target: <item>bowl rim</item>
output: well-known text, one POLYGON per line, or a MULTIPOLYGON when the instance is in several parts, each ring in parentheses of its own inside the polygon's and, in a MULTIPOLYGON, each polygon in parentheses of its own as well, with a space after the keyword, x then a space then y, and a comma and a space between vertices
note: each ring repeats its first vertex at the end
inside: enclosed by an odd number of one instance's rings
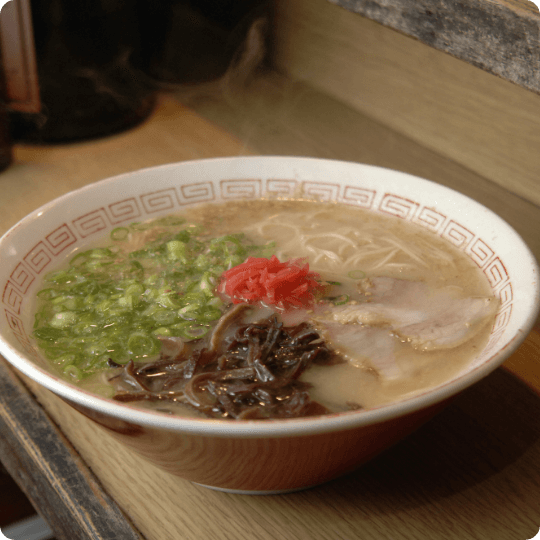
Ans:
POLYGON ((479 381, 500 366, 508 356, 514 352, 533 328, 540 309, 540 287, 538 281, 539 269, 536 259, 523 239, 505 220, 473 199, 457 191, 427 179, 384 167, 333 159, 283 156, 234 156, 190 160, 148 167, 106 178, 71 191, 44 204, 23 218, 9 229, 0 239, 0 247, 13 232, 60 202, 79 196, 86 191, 151 171, 173 169, 187 165, 196 165, 234 163, 241 161, 271 162, 280 161, 310 162, 316 164, 356 166, 360 169, 374 169, 399 177, 431 185, 443 194, 451 194, 482 209, 509 232, 513 233, 523 252, 529 259, 536 280, 532 285, 532 308, 525 318, 519 330, 505 346, 479 365, 456 378, 415 396, 366 410, 348 411, 313 417, 261 420, 225 420, 174 416, 121 403, 94 395, 48 372, 21 354, 0 336, 0 352, 12 366, 34 381, 66 400, 100 413, 137 425, 193 434, 222 437, 261 438, 302 436, 353 429, 397 418, 423 409, 452 397, 479 381))

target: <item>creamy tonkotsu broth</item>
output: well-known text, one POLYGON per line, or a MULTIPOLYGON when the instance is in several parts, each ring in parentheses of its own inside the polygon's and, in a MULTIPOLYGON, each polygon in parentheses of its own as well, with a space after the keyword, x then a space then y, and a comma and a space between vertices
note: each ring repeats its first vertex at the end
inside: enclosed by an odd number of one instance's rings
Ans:
POLYGON ((79 256, 83 270, 63 270, 43 287, 36 318, 36 340, 55 368, 85 387, 126 402, 183 415, 201 414, 221 418, 258 418, 302 416, 381 405, 419 393, 454 377, 487 342, 497 306, 485 277, 465 255, 434 234, 411 223, 340 204, 303 201, 253 200, 192 207, 180 216, 119 229, 97 246, 107 251, 79 256), (290 276, 282 279, 295 286, 261 291, 259 283, 270 283, 265 276, 290 276), (277 402, 290 402, 290 409, 278 409, 277 402), (288 290, 289 297, 278 297, 281 290, 288 290))

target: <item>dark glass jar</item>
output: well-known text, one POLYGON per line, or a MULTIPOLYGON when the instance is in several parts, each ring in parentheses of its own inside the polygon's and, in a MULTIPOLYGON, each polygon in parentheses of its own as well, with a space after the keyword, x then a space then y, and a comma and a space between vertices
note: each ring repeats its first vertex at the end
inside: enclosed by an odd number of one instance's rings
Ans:
POLYGON ((143 20, 137 0, 31 0, 32 21, 42 110, 40 114, 13 113, 11 130, 14 140, 34 142, 66 142, 103 136, 122 131, 134 126, 146 118, 153 109, 155 90, 146 84, 140 70, 133 65, 132 58, 140 52, 143 20))
POLYGON ((139 0, 142 9, 146 14, 141 36, 143 44, 137 62, 149 77, 158 83, 183 84, 201 83, 218 79, 227 71, 241 47, 251 24, 260 17, 268 17, 270 0, 152 0, 139 0))

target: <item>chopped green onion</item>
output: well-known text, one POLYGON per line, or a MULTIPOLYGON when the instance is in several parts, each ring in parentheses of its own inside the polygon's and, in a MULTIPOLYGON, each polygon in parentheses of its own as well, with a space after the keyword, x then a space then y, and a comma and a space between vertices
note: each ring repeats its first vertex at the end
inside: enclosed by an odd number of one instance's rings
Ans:
POLYGON ((57 294, 57 292, 52 288, 48 288, 46 289, 42 289, 42 290, 38 292, 37 296, 41 299, 46 300, 52 300, 57 294))
POLYGON ((129 229, 125 227, 120 227, 113 229, 110 234, 111 239, 117 241, 121 241, 127 239, 129 235, 129 229))
POLYGON ((142 331, 131 333, 127 342, 128 349, 137 357, 153 355, 160 351, 160 342, 154 337, 149 335, 142 331))
POLYGON ((344 294, 339 296, 330 298, 333 304, 337 306, 346 304, 349 300, 350 299, 349 295, 344 294))
POLYGON ((173 334, 184 339, 189 340, 199 339, 208 333, 209 329, 208 327, 193 324, 191 323, 185 322, 170 326, 170 329, 173 334))
POLYGON ((220 318, 224 307, 215 290, 222 273, 230 267, 242 263, 249 256, 262 256, 273 245, 253 246, 243 234, 231 234, 218 238, 208 238, 200 226, 186 223, 184 219, 172 216, 148 223, 135 223, 111 230, 110 238, 117 243, 112 246, 85 250, 77 253, 71 260, 67 268, 49 273, 45 279, 47 286, 38 292, 38 306, 35 317, 33 334, 45 356, 61 368, 67 377, 77 380, 90 376, 98 370, 106 368, 108 359, 125 364, 131 359, 135 360, 156 355, 162 346, 157 336, 176 336, 186 340, 199 339, 209 331, 212 323, 220 318), (143 248, 129 253, 127 239, 155 226, 160 227, 143 248))
POLYGON ((34 336, 40 340, 53 342, 60 338, 62 334, 58 328, 48 326, 44 326, 34 331, 34 336))
POLYGON ((353 279, 362 279, 366 277, 366 275, 364 271, 360 270, 353 270, 348 273, 348 277, 352 278, 353 279))
POLYGON ((61 312, 54 315, 54 316, 49 323, 51 327, 56 328, 64 328, 70 326, 74 324, 76 320, 76 315, 72 312, 61 312))
POLYGON ((161 327, 153 331, 153 334, 157 336, 171 336, 172 334, 171 329, 166 327, 161 327))
POLYGON ((66 375, 70 378, 76 381, 80 381, 83 377, 81 370, 76 367, 73 365, 67 365, 69 366, 65 367, 63 371, 65 375, 66 375))
POLYGON ((173 261, 177 261, 179 260, 185 263, 187 261, 186 256, 186 244, 178 240, 172 240, 166 244, 168 256, 169 259, 173 261))
POLYGON ((216 308, 208 307, 201 311, 200 321, 201 320, 207 322, 215 321, 219 319, 221 315, 221 311, 216 308))

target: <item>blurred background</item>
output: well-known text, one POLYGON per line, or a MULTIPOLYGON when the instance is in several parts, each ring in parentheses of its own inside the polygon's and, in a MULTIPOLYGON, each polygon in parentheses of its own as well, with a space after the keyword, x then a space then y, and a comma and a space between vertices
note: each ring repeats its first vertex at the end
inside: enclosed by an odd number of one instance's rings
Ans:
POLYGON ((223 76, 239 54, 249 29, 256 20, 268 16, 267 0, 109 0, 83 0, 75 3, 68 0, 17 0, 7 4, 3 11, 2 42, 4 62, 5 100, 10 101, 9 128, 13 141, 41 143, 67 142, 108 135, 133 127, 150 115, 154 107, 156 89, 178 85, 193 85, 215 80, 223 76))

